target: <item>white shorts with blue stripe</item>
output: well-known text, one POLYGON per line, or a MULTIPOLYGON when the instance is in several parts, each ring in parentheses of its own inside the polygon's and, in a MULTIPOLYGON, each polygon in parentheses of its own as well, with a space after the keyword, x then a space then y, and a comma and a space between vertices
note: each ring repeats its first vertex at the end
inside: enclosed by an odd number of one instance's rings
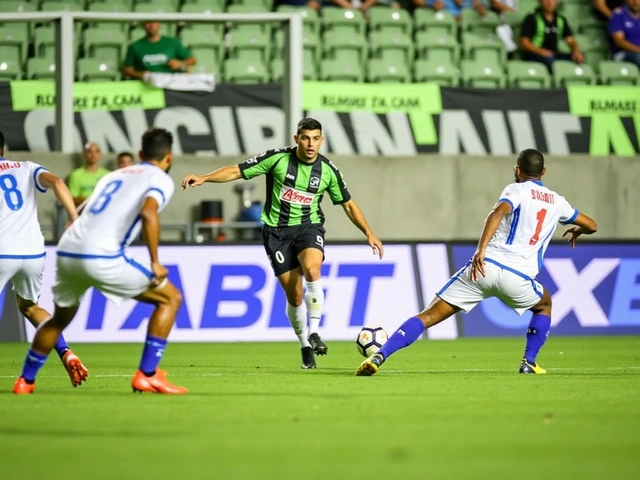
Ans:
POLYGON ((11 280, 14 292, 22 298, 37 304, 40 295, 43 281, 43 276, 45 264, 45 253, 33 255, 4 255, 0 254, 0 291, 11 280))
POLYGON ((111 256, 102 256, 78 254, 66 252, 58 252, 56 264, 57 265, 56 280, 53 290, 55 304, 61 307, 70 307, 79 305, 85 292, 92 287, 98 290, 114 303, 119 304, 128 299, 133 298, 151 288, 151 280, 153 276, 149 262, 140 263, 122 254, 111 256))
POLYGON ((496 297, 520 315, 540 302, 543 292, 543 288, 541 284, 522 273, 493 261, 485 258, 485 277, 480 275, 476 283, 470 278, 470 262, 457 272, 437 294, 443 300, 467 312, 471 311, 478 303, 487 298, 496 297))

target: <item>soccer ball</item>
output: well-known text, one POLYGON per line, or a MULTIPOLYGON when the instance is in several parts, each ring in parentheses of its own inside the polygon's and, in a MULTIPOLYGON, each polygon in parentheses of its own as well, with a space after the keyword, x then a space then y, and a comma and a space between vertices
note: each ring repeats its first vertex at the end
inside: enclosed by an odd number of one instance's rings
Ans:
POLYGON ((379 351, 382 346, 388 341, 388 334, 382 327, 376 326, 365 326, 360 331, 356 340, 356 345, 359 353, 365 357, 368 357, 379 351))

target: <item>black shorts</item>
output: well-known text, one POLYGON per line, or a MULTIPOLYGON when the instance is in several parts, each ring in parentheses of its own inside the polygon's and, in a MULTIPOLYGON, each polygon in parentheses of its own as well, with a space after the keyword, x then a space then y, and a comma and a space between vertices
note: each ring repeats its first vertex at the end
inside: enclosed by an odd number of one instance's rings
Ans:
POLYGON ((323 261, 324 259, 324 240, 325 230, 322 225, 316 224, 306 224, 302 225, 289 227, 274 227, 264 226, 262 233, 264 246, 272 267, 276 276, 280 276, 282 274, 300 267, 298 257, 299 253, 308 248, 314 248, 323 252, 323 261))

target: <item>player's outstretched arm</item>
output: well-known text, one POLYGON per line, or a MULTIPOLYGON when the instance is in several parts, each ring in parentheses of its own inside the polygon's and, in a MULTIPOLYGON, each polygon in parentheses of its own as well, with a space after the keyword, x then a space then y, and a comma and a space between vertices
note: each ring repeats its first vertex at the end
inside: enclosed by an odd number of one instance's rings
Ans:
POLYGON ((42 186, 48 189, 52 189, 57 199, 66 211, 69 221, 73 222, 78 216, 74 200, 64 181, 60 178, 48 172, 42 172, 38 178, 39 181, 42 186))
POLYGON ((236 164, 231 166, 227 166, 210 173, 202 175, 197 175, 191 174, 186 176, 182 181, 182 187, 184 191, 189 187, 196 187, 206 183, 224 183, 240 179, 241 175, 240 169, 236 164))
POLYGON ((154 277, 152 280, 153 285, 158 285, 167 277, 168 273, 167 269, 159 263, 158 251, 160 227, 158 212, 158 204, 155 198, 147 197, 144 202, 140 212, 142 224, 142 228, 147 245, 150 257, 152 270, 154 277))
POLYGON ((568 241, 572 248, 576 248, 575 247, 577 240, 580 235, 589 235, 595 233, 597 230, 597 225, 595 221, 589 217, 581 213, 580 212, 573 222, 573 226, 569 227, 563 234, 563 238, 568 234, 570 234, 568 241))
POLYGON ((382 243, 372 231, 368 224, 362 211, 355 201, 352 199, 342 204, 342 206, 347 216, 353 224, 361 230, 365 234, 368 243, 371 247, 374 253, 382 260, 384 253, 384 248, 382 243))
POLYGON ((497 230, 503 218, 510 213, 512 208, 510 203, 501 200, 493 209, 489 214, 485 221, 482 233, 475 253, 472 259, 471 268, 471 277, 474 282, 478 279, 478 274, 485 276, 484 265, 484 259, 487 247, 497 230))

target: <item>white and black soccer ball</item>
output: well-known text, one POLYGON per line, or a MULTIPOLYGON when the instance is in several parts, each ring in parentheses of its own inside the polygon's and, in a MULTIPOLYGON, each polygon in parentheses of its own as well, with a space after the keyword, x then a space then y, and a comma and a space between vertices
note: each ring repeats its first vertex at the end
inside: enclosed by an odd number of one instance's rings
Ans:
POLYGON ((377 353, 388 340, 388 334, 382 327, 376 326, 364 326, 360 331, 355 342, 359 353, 365 357, 368 357, 375 353, 377 353))

